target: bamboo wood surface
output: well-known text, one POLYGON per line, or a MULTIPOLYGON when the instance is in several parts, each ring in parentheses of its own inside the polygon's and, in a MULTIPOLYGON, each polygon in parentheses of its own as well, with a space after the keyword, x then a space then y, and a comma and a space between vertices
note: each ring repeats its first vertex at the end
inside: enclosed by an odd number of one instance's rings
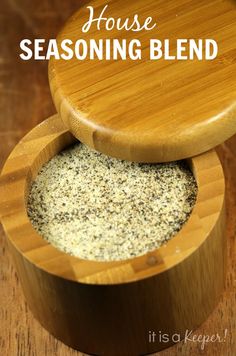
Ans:
MULTIPOLYGON (((133 38, 141 40, 142 45, 142 59, 135 61, 130 59, 124 60, 89 60, 79 61, 75 56, 69 61, 52 59, 49 70, 51 89, 56 107, 65 123, 77 138, 99 151, 115 157, 136 161, 156 162, 169 161, 190 157, 208 150, 223 142, 236 132, 236 89, 235 85, 236 71, 236 2, 232 0, 200 0, 183 0, 177 1, 147 0, 144 7, 143 0, 132 1, 116 0, 110 2, 103 17, 126 18, 138 14, 143 24, 146 17, 152 16, 157 26, 154 30, 137 32, 119 30, 106 31, 103 23, 99 32, 94 23, 88 33, 82 33, 82 27, 88 20, 89 12, 84 5, 66 24, 58 36, 58 45, 64 39, 71 39, 74 43, 78 39, 125 39, 129 41, 133 38), (176 53, 176 40, 180 38, 192 39, 214 39, 218 44, 219 50, 218 57, 213 61, 202 60, 170 61, 162 59, 155 61, 148 60, 149 42, 151 38, 170 39, 171 53, 176 53)), ((95 17, 99 16, 104 6, 104 0, 91 0, 88 4, 94 7, 95 17)))
MULTIPOLYGON (((2 18, 1 24, 4 29, 4 35, 1 49, 3 58, 0 64, 2 84, 0 102, 1 113, 0 120, 0 167, 21 136, 43 119, 42 118, 50 115, 53 111, 52 105, 46 79, 47 75, 46 63, 32 62, 26 65, 17 60, 18 43, 21 38, 52 37, 56 35, 59 27, 65 20, 78 6, 78 1, 70 1, 50 2, 46 0, 31 2, 25 0, 19 1, 8 1, 4 0, 0 3, 2 18)), ((0 234, 0 278, 1 282, 0 295, 0 354, 9 355, 39 356, 44 355, 73 356, 82 354, 67 347, 44 330, 32 316, 24 299, 18 277, 13 266, 6 243, 5 235, 1 229, 0 234)), ((228 210, 227 219, 228 262, 226 290, 221 302, 209 318, 194 334, 199 335, 205 334, 212 335, 218 332, 223 336, 224 328, 229 329, 225 342, 221 343, 208 343, 202 352, 199 343, 190 341, 179 343, 175 346, 158 354, 162 356, 189 355, 219 356, 224 355, 232 356, 236 353, 235 332, 236 328, 235 289, 235 249, 236 203, 235 199, 236 193, 236 182, 235 178, 236 162, 236 136, 218 148, 225 171, 227 187, 226 196, 228 210)))
POLYGON ((215 152, 211 151, 190 159, 189 163, 194 173, 198 186, 198 197, 191 216, 179 233, 164 246, 142 256, 124 261, 106 262, 96 262, 73 257, 58 250, 46 241, 33 229, 26 212, 28 188, 31 182, 36 176, 42 165, 75 140, 71 133, 65 127, 60 117, 56 115, 37 126, 24 137, 11 153, 5 164, 0 177, 0 215, 27 302, 36 317, 47 330, 71 347, 92 354, 108 356, 135 356, 161 350, 174 342, 148 342, 148 330, 160 330, 164 334, 173 335, 177 333, 184 337, 186 330, 193 330, 204 321, 215 306, 223 290, 225 275, 225 262, 224 177, 220 162, 215 152))

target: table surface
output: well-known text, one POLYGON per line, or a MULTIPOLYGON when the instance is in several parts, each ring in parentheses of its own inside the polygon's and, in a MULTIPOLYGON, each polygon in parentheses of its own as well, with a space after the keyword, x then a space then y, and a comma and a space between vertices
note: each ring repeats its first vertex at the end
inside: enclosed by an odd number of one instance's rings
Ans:
MULTIPOLYGON (((24 38, 54 38, 61 26, 70 15, 78 8, 79 4, 86 3, 86 1, 69 0, 52 1, 46 0, 35 1, 25 0, 1 0, 0 5, 0 38, 1 42, 0 59, 0 168, 13 147, 23 135, 40 122, 55 112, 51 99, 48 83, 46 62, 24 62, 19 59, 19 41, 24 38)), ((225 342, 209 342, 202 351, 201 343, 191 341, 179 343, 171 348, 159 353, 160 356, 188 355, 231 356, 236 354, 236 238, 236 135, 224 144, 217 148, 225 171, 227 190, 226 198, 227 210, 227 221, 226 238, 228 242, 228 261, 226 287, 220 302, 209 318, 194 334, 198 336, 218 334, 223 337, 227 328, 225 342)), ((32 315, 25 301, 13 263, 8 251, 5 236, 0 226, 0 355, 13 356, 51 356, 55 355, 60 356, 82 356, 82 354, 69 348, 58 341, 39 325, 32 315)))

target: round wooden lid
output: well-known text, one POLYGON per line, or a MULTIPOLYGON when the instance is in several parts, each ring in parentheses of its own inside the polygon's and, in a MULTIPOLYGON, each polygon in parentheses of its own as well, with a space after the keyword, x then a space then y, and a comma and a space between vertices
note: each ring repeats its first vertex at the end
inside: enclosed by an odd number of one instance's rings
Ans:
MULTIPOLYGON (((55 104, 64 122, 78 139, 99 151, 111 156, 128 160, 144 162, 161 162, 182 159, 207 151, 236 133, 236 2, 232 0, 189 0, 171 1, 151 0, 140 0, 129 2, 122 0, 114 0, 106 4, 103 0, 89 1, 69 20, 57 38, 59 47, 63 39, 70 39, 73 43, 70 47, 74 50, 76 41, 83 39, 78 46, 78 54, 86 57, 83 61, 75 56, 70 60, 60 59, 51 59, 49 69, 50 85, 55 104), (125 19, 129 18, 127 25, 131 26, 136 13, 142 27, 147 20, 146 27, 154 27, 150 30, 143 29, 139 32, 122 29, 106 30, 115 23, 124 24, 125 19), (89 41, 95 39, 97 46, 100 40, 104 47, 103 60, 90 58, 90 49, 95 45, 89 41), (113 39, 120 41, 126 40, 127 51, 125 60, 112 58, 118 42, 113 39), (101 20, 99 31, 97 22, 93 22, 88 32, 83 32, 82 28, 91 15, 92 9, 86 6, 93 7, 93 17, 98 18, 103 10, 102 18, 109 18, 108 22, 101 20), (151 41, 160 40, 163 47, 163 57, 150 59, 151 51, 151 41), (207 39, 215 40, 218 47, 218 54, 215 59, 207 60, 207 39), (142 59, 134 60, 130 43, 134 39, 140 41, 142 59), (198 39, 202 40, 203 52, 194 52, 194 43, 199 45, 198 39), (169 42, 169 56, 187 56, 186 60, 180 57, 175 59, 167 58, 169 42), (177 42, 185 38, 187 42, 177 42), (180 45, 186 49, 181 52, 180 45), (110 51, 107 43, 111 43, 110 51), (146 19, 152 16, 152 21, 146 19), (202 53, 203 59, 199 60, 202 53), (86 44, 88 52, 86 56, 86 44)), ((210 55, 214 56, 214 44, 210 43, 210 55)), ((132 28, 137 30, 137 22, 132 28)), ((157 55, 158 51, 152 53, 157 55)))

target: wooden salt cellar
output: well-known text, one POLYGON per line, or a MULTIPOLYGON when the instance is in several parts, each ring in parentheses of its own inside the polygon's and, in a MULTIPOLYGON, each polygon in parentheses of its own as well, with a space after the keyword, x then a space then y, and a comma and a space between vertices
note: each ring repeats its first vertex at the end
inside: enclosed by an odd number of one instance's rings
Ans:
MULTIPOLYGON (((233 57, 232 37, 236 30, 236 5, 231 1, 189 2, 187 8, 184 1, 157 2, 153 0, 133 2, 129 3, 119 0, 111 3, 107 13, 114 17, 124 17, 137 12, 144 16, 150 14, 159 20, 158 38, 170 37, 215 38, 220 44, 219 58, 212 62, 179 62, 119 61, 51 61, 49 71, 51 90, 59 114, 44 121, 23 138, 10 155, 2 171, 0 183, 0 207, 1 219, 28 304, 35 316, 48 331, 68 345, 83 352, 99 355, 132 356, 155 352, 171 345, 171 340, 167 343, 149 342, 149 331, 171 335, 177 333, 183 336, 186 330, 194 330, 207 318, 218 301, 223 289, 225 272, 224 199, 224 176, 220 162, 213 148, 236 132, 235 93, 233 89, 236 67, 233 57), (143 162, 162 162, 186 158, 198 184, 198 197, 191 216, 180 232, 164 246, 143 256, 119 262, 97 262, 80 259, 61 252, 45 241, 33 228, 27 215, 27 197, 30 184, 44 163, 66 147, 76 141, 75 137, 99 151, 118 158, 143 162)), ((58 39, 69 38, 73 40, 80 36, 79 29, 87 18, 87 11, 84 7, 77 12, 60 33, 58 39)), ((102 30, 91 34, 95 37, 105 38, 112 35, 102 30)), ((103 1, 90 1, 96 10, 104 5, 103 1)), ((143 32, 138 35, 144 44, 149 40, 147 33, 143 32)), ((126 39, 130 38, 133 34, 125 33, 126 39)), ((112 37, 117 37, 119 33, 113 32, 112 37)))

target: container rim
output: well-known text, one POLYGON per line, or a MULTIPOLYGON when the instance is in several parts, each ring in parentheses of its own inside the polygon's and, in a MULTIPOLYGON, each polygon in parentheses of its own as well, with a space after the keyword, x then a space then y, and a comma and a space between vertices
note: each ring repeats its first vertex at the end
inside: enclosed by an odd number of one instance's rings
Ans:
POLYGON ((187 160, 192 170, 198 185, 197 199, 191 215, 180 231, 166 244, 155 250, 135 258, 119 261, 101 261, 84 260, 70 255, 59 250, 40 236, 33 227, 27 215, 27 199, 30 182, 35 178, 42 165, 67 146, 77 141, 64 125, 58 114, 44 121, 27 134, 16 146, 8 158, 3 168, 0 178, 0 213, 1 221, 9 242, 27 260, 38 268, 58 277, 85 284, 106 285, 123 284, 137 281, 152 277, 176 266, 198 250, 199 246, 205 242, 219 219, 224 206, 225 184, 223 170, 219 158, 214 150, 205 153, 187 160))

